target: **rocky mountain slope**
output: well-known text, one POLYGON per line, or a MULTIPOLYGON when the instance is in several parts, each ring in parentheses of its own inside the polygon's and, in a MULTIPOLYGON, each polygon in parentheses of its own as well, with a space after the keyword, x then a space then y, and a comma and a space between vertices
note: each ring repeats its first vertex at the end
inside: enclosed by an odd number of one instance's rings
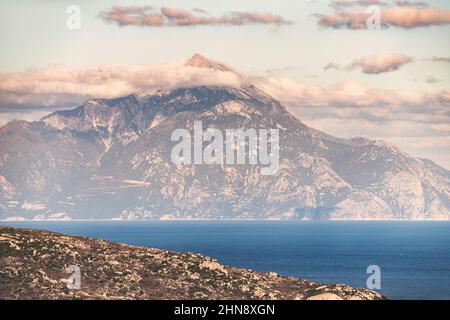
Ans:
MULTIPOLYGON (((53 219, 57 217, 69 218, 162 219, 349 219, 449 220, 450 215, 450 172, 430 161, 409 156, 393 145, 383 141, 358 138, 347 140, 333 137, 303 124, 288 106, 274 99, 246 81, 236 87, 200 86, 176 89, 169 92, 157 91, 145 97, 132 95, 115 99, 90 99, 74 110, 55 112, 36 122, 14 121, 0 128, 0 219, 53 219), (279 129, 280 141, 280 168, 275 175, 261 175, 260 165, 175 165, 170 158, 171 150, 176 143, 171 141, 171 134, 175 129, 184 128, 192 132, 194 121, 202 121, 203 128, 215 128, 224 132, 228 129, 279 129)), ((235 72, 224 65, 196 55, 187 64, 194 68, 208 68, 218 72, 235 72)))
POLYGON ((0 299, 231 299, 296 299, 371 300, 384 298, 377 293, 363 289, 357 289, 344 285, 325 285, 290 277, 283 277, 273 273, 261 273, 222 265, 213 259, 199 254, 187 253, 177 253, 163 250, 118 244, 93 239, 34 230, 0 227, 0 299), (68 289, 67 280, 70 275, 65 270, 70 266, 80 267, 80 289, 68 289))

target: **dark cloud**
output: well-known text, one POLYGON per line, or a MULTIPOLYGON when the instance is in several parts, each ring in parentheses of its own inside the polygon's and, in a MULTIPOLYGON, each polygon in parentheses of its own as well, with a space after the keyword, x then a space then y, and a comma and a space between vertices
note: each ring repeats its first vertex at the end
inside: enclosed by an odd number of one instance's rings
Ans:
POLYGON ((334 69, 339 70, 342 68, 340 67, 336 64, 331 62, 325 66, 324 69, 326 71, 330 69, 334 69))

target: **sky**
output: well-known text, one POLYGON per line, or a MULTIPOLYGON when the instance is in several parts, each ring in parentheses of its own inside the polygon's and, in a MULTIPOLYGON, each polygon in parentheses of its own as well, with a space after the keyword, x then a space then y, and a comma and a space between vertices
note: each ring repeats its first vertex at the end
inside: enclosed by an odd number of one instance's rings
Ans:
POLYGON ((227 76, 190 74, 191 70, 180 69, 181 61, 198 52, 209 58, 226 63, 245 75, 275 97, 292 105, 304 122, 327 133, 346 138, 360 136, 392 142, 413 156, 429 158, 450 170, 450 2, 446 0, 231 0, 223 1, 199 0, 161 1, 57 0, 2 0, 0 4, 0 114, 0 126, 14 119, 36 120, 53 110, 74 107, 88 97, 112 97, 137 91, 146 91, 159 86, 171 88, 188 84, 197 79, 208 82, 234 81, 227 76), (370 4, 380 11, 380 29, 368 29, 366 22, 370 4), (67 24, 74 11, 67 12, 72 4, 80 10, 80 28, 70 29, 67 24))

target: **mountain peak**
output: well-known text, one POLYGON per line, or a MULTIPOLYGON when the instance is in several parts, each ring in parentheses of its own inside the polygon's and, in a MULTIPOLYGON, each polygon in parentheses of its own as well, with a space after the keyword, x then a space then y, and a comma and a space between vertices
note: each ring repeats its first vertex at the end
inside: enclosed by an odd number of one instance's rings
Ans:
POLYGON ((199 68, 207 68, 219 71, 232 71, 230 68, 223 64, 206 58, 202 55, 198 53, 196 53, 187 61, 186 66, 189 66, 199 68))

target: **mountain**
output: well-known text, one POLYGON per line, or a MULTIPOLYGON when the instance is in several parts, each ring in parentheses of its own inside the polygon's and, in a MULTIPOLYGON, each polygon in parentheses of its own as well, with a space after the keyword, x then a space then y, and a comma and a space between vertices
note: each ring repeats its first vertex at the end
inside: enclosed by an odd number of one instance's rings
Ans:
POLYGON ((264 273, 222 265, 212 258, 192 253, 179 253, 157 249, 132 246, 85 238, 29 229, 20 229, 0 227, 0 299, 165 299, 249 299, 348 300, 377 300, 385 298, 375 292, 364 289, 356 289, 343 284, 325 285, 296 278, 280 276, 272 272, 264 273), (80 267, 79 289, 67 289, 69 273, 64 272, 71 266, 76 273, 76 267, 80 267))
POLYGON ((199 68, 205 68, 218 71, 233 72, 234 72, 233 69, 221 63, 207 59, 203 56, 197 53, 193 55, 191 59, 186 62, 186 66, 189 66, 199 68))
MULTIPOLYGON (((448 220, 450 212, 450 172, 431 161, 409 156, 390 143, 363 138, 345 139, 337 138, 306 126, 289 106, 276 100, 250 83, 245 81, 237 87, 211 86, 184 87, 169 91, 157 90, 146 96, 131 95, 114 99, 90 99, 74 110, 54 112, 36 122, 12 121, 0 129, 0 220, 10 217, 31 219, 39 215, 79 219, 295 219, 448 220), (273 175, 262 174, 260 165, 252 164, 173 164, 170 153, 176 144, 170 138, 176 129, 186 129, 192 134, 195 121, 201 121, 203 130, 214 128, 225 134, 227 129, 279 129, 279 170, 273 175)), ((196 55, 186 63, 189 67, 210 69, 214 72, 236 72, 224 65, 196 55)))

